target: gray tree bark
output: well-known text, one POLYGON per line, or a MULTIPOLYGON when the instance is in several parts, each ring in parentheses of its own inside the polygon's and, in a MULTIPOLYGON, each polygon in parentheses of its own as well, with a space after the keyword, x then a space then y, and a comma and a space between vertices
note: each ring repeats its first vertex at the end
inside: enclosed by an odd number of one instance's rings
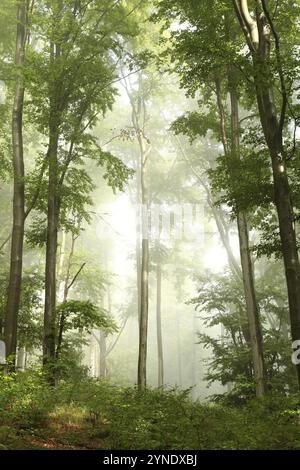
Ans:
POLYGON ((106 335, 104 331, 100 330, 99 343, 100 355, 99 370, 99 374, 100 378, 105 378, 107 374, 107 367, 106 363, 107 351, 106 339, 106 335))
MULTIPOLYGON (((247 0, 233 0, 234 8, 241 27, 245 35, 245 40, 251 52, 253 65, 253 74, 256 96, 261 123, 266 143, 268 148, 272 166, 274 191, 274 200, 277 212, 288 293, 289 309, 291 325, 291 335, 293 341, 300 339, 300 268, 295 229, 295 218, 286 166, 286 158, 283 140, 283 130, 285 122, 287 105, 287 91, 281 61, 281 48, 280 39, 266 4, 265 0, 257 1, 257 10, 255 19, 250 13, 247 0), (272 34, 275 46, 276 67, 279 77, 282 100, 280 113, 276 107, 270 65, 271 41, 272 34)), ((300 389, 300 363, 296 368, 299 387, 300 389)))
MULTIPOLYGON (((140 177, 140 185, 142 209, 142 236, 140 279, 139 328, 139 344, 138 367, 137 380, 138 390, 143 391, 146 387, 147 365, 148 320, 148 306, 149 302, 148 295, 149 261, 149 226, 148 219, 149 201, 147 183, 147 163, 149 155, 151 151, 151 144, 149 140, 145 135, 146 113, 146 104, 143 96, 139 96, 137 100, 134 100, 132 90, 124 77, 123 82, 131 105, 132 113, 132 122, 136 135, 138 141, 140 157, 139 173, 140 177)), ((141 89, 142 79, 141 74, 139 77, 139 88, 141 89)))
MULTIPOLYGON (((243 277, 243 281, 246 303, 252 355, 256 392, 258 398, 262 397, 266 391, 265 369, 263 351, 263 345, 258 303, 256 297, 254 279, 254 272, 249 243, 249 234, 247 218, 245 212, 237 211, 237 219, 240 253, 243 277)), ((235 158, 240 159, 239 124, 239 109, 237 93, 233 84, 230 89, 231 111, 231 121, 232 133, 231 140, 232 144, 231 149, 232 153, 235 158)))
MULTIPOLYGON (((21 296, 24 234, 25 214, 24 173, 23 136, 23 114, 24 94, 25 90, 21 73, 19 69, 17 79, 15 90, 12 117, 12 139, 14 182, 13 203, 13 224, 11 242, 10 268, 6 310, 5 315, 5 321, 4 334, 6 346, 6 356, 10 358, 12 368, 14 368, 16 356, 18 316, 21 296)), ((18 2, 17 13, 17 28, 15 58, 15 65, 20 69, 23 67, 25 59, 26 35, 28 5, 26 0, 22 0, 18 2)))
MULTIPOLYGON (((242 272, 242 276, 246 305, 246 310, 248 321, 254 373, 256 396, 261 398, 265 393, 265 373, 261 329, 258 306, 256 298, 254 279, 254 272, 251 258, 249 242, 249 232, 246 214, 237 209, 237 224, 239 240, 240 257, 242 272)), ((229 146, 227 137, 225 113, 221 97, 220 82, 216 82, 217 99, 220 119, 220 123, 223 146, 225 157, 231 152, 232 156, 239 160, 240 156, 238 99, 235 88, 234 80, 231 74, 230 66, 228 75, 230 90, 231 114, 231 141, 229 146)))
POLYGON ((161 266, 158 261, 156 269, 156 283, 157 287, 156 298, 156 315, 157 337, 157 342, 158 364, 158 387, 162 387, 164 384, 164 367, 163 348, 162 333, 161 310, 161 303, 162 281, 162 275, 161 266))

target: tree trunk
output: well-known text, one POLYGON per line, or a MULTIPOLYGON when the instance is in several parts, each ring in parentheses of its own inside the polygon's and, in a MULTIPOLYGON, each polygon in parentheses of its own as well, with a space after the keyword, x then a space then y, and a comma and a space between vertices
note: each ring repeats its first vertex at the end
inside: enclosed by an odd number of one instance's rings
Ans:
MULTIPOLYGON (((139 331, 139 345, 138 366, 137 381, 138 389, 142 392, 146 387, 147 346, 148 332, 148 288, 149 266, 149 230, 148 217, 149 203, 146 178, 146 172, 148 156, 151 150, 151 144, 149 140, 145 135, 146 115, 146 105, 143 96, 139 97, 137 104, 134 100, 133 93, 124 77, 124 83, 127 94, 131 104, 132 112, 132 122, 136 135, 138 141, 140 154, 139 173, 140 178, 138 182, 140 185, 142 208, 142 237, 141 260, 140 276, 139 331)), ((139 89, 141 92, 142 78, 139 74, 139 89)))
POLYGON ((141 310, 140 314, 139 337, 139 347, 138 370, 138 387, 140 391, 144 390, 146 386, 146 376, 147 354, 148 325, 148 289, 149 255, 149 243, 148 239, 142 239, 142 252, 141 275, 141 310))
POLYGON ((99 370, 99 374, 100 378, 105 378, 107 373, 106 358, 107 353, 106 340, 106 335, 104 331, 100 330, 99 347, 100 345, 100 357, 99 370))
MULTIPOLYGON (((266 121, 266 127, 267 131, 266 138, 268 145, 272 162, 272 166, 274 186, 274 193, 279 225, 282 250, 287 284, 290 316, 292 341, 300 340, 300 268, 295 229, 295 218, 291 198, 289 183, 284 162, 282 158, 283 153, 282 144, 278 137, 278 127, 269 112, 273 109, 272 102, 269 102, 269 97, 264 97, 265 106, 264 107, 266 116, 262 116, 262 121, 266 121)), ((300 364, 296 366, 298 379, 299 389, 300 387, 300 364)))
MULTIPOLYGON (((248 226, 246 215, 237 210, 237 224, 239 240, 240 256, 242 272, 242 276, 246 305, 246 311, 248 320, 251 348, 255 379, 255 388, 257 397, 263 396, 265 392, 265 378, 261 330, 258 307, 255 292, 253 267, 250 252, 248 226)), ((231 150, 229 145, 226 133, 225 118, 225 111, 222 103, 220 81, 216 81, 217 102, 219 111, 222 140, 225 157, 231 151, 233 156, 238 159, 240 158, 239 149, 239 126, 238 101, 235 88, 234 79, 231 75, 231 71, 229 68, 230 101, 231 99, 231 127, 232 131, 231 142, 231 150)))
MULTIPOLYGON (((56 282, 57 260, 59 212, 60 201, 58 194, 59 179, 58 160, 59 130, 61 114, 61 91, 62 83, 59 78, 53 84, 50 91, 49 139, 47 156, 48 162, 48 184, 47 207, 47 233, 46 252, 45 275, 45 298, 44 321, 43 358, 43 364, 46 366, 54 362, 56 355, 56 293, 57 289, 56 282)), ((52 42, 50 45, 50 59, 53 64, 60 59, 61 51, 60 45, 52 42)), ((50 383, 55 384, 55 379, 54 374, 49 369, 49 379, 50 383)), ((60 4, 60 9, 62 8, 62 4, 60 4)))
MULTIPOLYGON (((242 279, 242 275, 240 266, 236 260, 231 247, 229 238, 229 234, 228 221, 225 220, 225 215, 220 207, 216 206, 209 187, 205 182, 203 176, 198 173, 189 160, 184 149, 181 144, 179 138, 175 136, 183 157, 190 167, 193 173, 196 177, 205 191, 207 198, 207 203, 211 210, 223 245, 226 251, 229 266, 233 275, 239 279, 242 279)), ((224 135, 226 136, 226 131, 224 119, 224 115, 220 113, 220 119, 222 115, 222 121, 220 122, 223 145, 224 149, 227 145, 226 138, 224 139, 224 135)), ((220 87, 217 83, 218 92, 217 90, 218 103, 219 107, 223 108, 222 102, 220 102, 220 87)), ((210 169, 213 169, 212 165, 210 169)))
MULTIPOLYGON (((243 212, 237 211, 237 221, 239 240, 240 254, 246 303, 246 307, 249 329, 255 381, 256 395, 259 399, 266 393, 265 370, 263 352, 263 345, 260 320, 259 315, 259 310, 256 298, 253 267, 249 244, 249 240, 248 225, 246 216, 243 212)), ((231 126, 232 130, 231 143, 232 156, 238 159, 240 158, 239 147, 239 123, 238 100, 234 85, 232 85, 230 90, 231 110, 231 126)))
POLYGON ((199 348, 198 346, 197 335, 198 331, 197 322, 197 316, 196 312, 193 312, 192 333, 193 337, 192 352, 192 369, 191 373, 192 381, 191 379, 192 392, 192 396, 195 401, 198 397, 197 387, 198 385, 198 368, 200 365, 200 361, 197 360, 197 352, 199 348))
POLYGON ((137 157, 136 173, 137 185, 136 202, 137 206, 136 215, 136 247, 135 251, 136 259, 136 270, 137 292, 137 312, 138 324, 140 323, 141 303, 141 222, 142 218, 141 213, 141 171, 140 156, 137 157))
MULTIPOLYGON (((74 254, 75 248, 75 244, 78 237, 72 233, 72 238, 70 251, 67 262, 65 280, 64 278, 63 294, 62 301, 65 302, 68 300, 69 291, 85 264, 86 263, 82 264, 80 268, 71 282, 70 278, 72 261, 74 254)), ((62 313, 60 318, 57 339, 56 351, 55 356, 58 360, 60 353, 63 339, 63 335, 65 326, 65 315, 62 313)), ((66 241, 64 236, 63 241, 62 249, 65 250, 65 243, 66 241)))
POLYGON ((141 186, 142 208, 142 242, 141 265, 141 298, 140 309, 139 336, 139 347, 138 370, 138 387, 140 391, 144 390, 146 386, 147 347, 148 335, 148 314, 149 300, 148 296, 149 272, 149 228, 148 213, 149 207, 148 192, 146 178, 147 159, 150 152, 151 147, 146 148, 145 143, 145 139, 140 129, 139 130, 139 140, 141 155, 141 186))
MULTIPOLYGON (((288 178, 285 165, 285 155, 282 134, 285 122, 288 99, 284 73, 282 67, 280 39, 265 1, 258 5, 255 20, 249 12, 248 0, 233 0, 235 12, 245 36, 245 40, 251 52, 253 65, 253 76, 260 119, 266 143, 269 151, 272 167, 274 190, 274 196, 278 219, 288 293, 289 309, 291 324, 291 334, 293 342, 300 339, 300 267, 294 223, 295 219, 288 178), (277 112, 274 97, 274 83, 275 73, 278 75, 282 100, 280 113, 277 112), (271 42, 270 33, 273 37, 275 47, 276 67, 273 73, 270 67, 271 42), (265 28, 267 22, 269 27, 265 28)), ((296 365, 299 389, 300 387, 300 364, 296 365)))
POLYGON ((163 348, 162 335, 161 312, 161 299, 162 277, 161 267, 158 261, 156 270, 157 284, 156 312, 157 337, 157 341, 158 363, 158 387, 162 387, 164 384, 164 371, 163 348))
MULTIPOLYGON (((12 139, 14 182, 13 209, 13 222, 11 246, 10 271, 4 333, 6 346, 6 356, 11 358, 11 362, 13 369, 15 363, 17 343, 17 336, 18 316, 21 294, 22 274, 23 252, 24 230, 25 217, 24 174, 23 139, 23 115, 24 93, 24 85, 18 69, 18 76, 15 90, 12 119, 12 139)), ((23 0, 18 3, 17 16, 17 30, 15 60, 15 64, 19 69, 24 65, 25 55, 26 34, 27 12, 27 0, 23 0)))
POLYGON ((176 329, 177 349, 177 358, 178 378, 178 386, 182 388, 183 383, 182 368, 182 356, 181 337, 181 336, 180 315, 177 312, 176 317, 176 329))
POLYGON ((266 391, 265 374, 263 351, 263 345, 260 320, 259 315, 259 310, 256 298, 254 280, 253 266, 249 246, 249 237, 247 220, 244 213, 238 213, 237 218, 240 254, 243 277, 243 283, 246 302, 246 310, 247 314, 250 338, 250 343, 252 355, 254 374, 256 392, 256 396, 259 398, 263 396, 266 391))
POLYGON ((56 130, 50 130, 50 137, 48 154, 49 164, 48 201, 47 222, 47 234, 46 257, 45 282, 45 299, 44 322, 44 338, 43 347, 44 365, 55 359, 55 320, 56 316, 55 312, 56 308, 56 264, 57 246, 58 224, 58 208, 57 185, 58 159, 58 134, 56 130))
POLYGON ((66 244, 67 238, 66 231, 63 229, 61 233, 61 240, 57 243, 61 246, 60 247, 58 258, 57 279, 58 284, 59 288, 58 297, 59 302, 63 301, 64 297, 65 282, 64 275, 65 264, 66 252, 66 244))

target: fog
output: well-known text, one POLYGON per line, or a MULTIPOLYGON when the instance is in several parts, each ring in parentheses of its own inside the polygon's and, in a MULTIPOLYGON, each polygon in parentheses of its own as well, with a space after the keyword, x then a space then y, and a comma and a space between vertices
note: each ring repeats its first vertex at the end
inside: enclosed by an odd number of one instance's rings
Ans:
MULTIPOLYGON (((219 340, 222 335, 222 326, 208 327, 203 324, 203 315, 188 301, 197 294, 197 275, 205 275, 208 279, 211 273, 222 273, 229 269, 226 251, 223 245, 211 210, 208 205, 205 193, 199 185, 188 162, 182 157, 182 148, 188 154, 191 150, 191 144, 183 136, 175 140, 170 127, 175 117, 184 113, 187 101, 176 80, 166 76, 162 81, 167 80, 164 97, 150 96, 147 105, 150 109, 146 125, 147 138, 156 143, 149 156, 149 171, 148 175, 149 195, 160 190, 161 194, 150 207, 152 223, 149 242, 154 247, 158 234, 158 212, 162 213, 165 221, 159 240, 171 251, 172 262, 163 262, 161 305, 164 372, 164 387, 190 388, 193 399, 204 399, 216 393, 221 393, 227 388, 216 382, 209 387, 205 378, 212 352, 199 343, 198 333, 203 331, 219 340), (172 181, 172 175, 182 171, 183 176, 180 180, 182 194, 177 198, 178 187, 172 181), (172 227, 174 213, 182 211, 183 215, 178 215, 176 228, 172 227), (188 219, 189 229, 184 228, 184 216, 188 219), (166 194, 164 186, 166 179, 169 183, 166 194), (168 97, 170 86, 172 90, 168 97)), ((103 302, 119 326, 121 332, 107 336, 106 349, 114 348, 107 354, 105 376, 117 385, 136 385, 138 348, 139 341, 136 245, 141 229, 139 218, 141 208, 136 201, 137 175, 132 176, 124 193, 113 194, 111 190, 99 185, 99 177, 94 175, 97 188, 93 195, 92 222, 80 236, 80 245, 83 249, 93 253, 93 262, 106 270, 111 277, 111 284, 105 289, 103 302)), ((121 83, 118 87, 119 95, 112 111, 98 125, 96 134, 102 142, 109 142, 105 148, 121 157, 124 163, 135 167, 132 161, 138 153, 138 146, 135 138, 125 142, 117 135, 122 133, 122 125, 126 129, 132 128, 130 103, 121 83)), ((151 266, 149 280, 149 323, 147 365, 148 385, 154 387, 158 386, 157 369, 157 346, 156 299, 157 291, 155 269, 151 266)), ((95 329, 84 352, 84 363, 89 369, 91 377, 99 377, 101 356, 98 338, 100 333, 95 329)), ((229 241, 237 260, 239 255, 238 238, 233 223, 229 241)), ((208 144, 206 140, 197 144, 197 150, 204 159, 208 144)), ((196 100, 188 100, 190 110, 196 106, 196 100)), ((215 159, 219 153, 217 144, 213 142, 215 159)), ((137 79, 134 75, 130 79, 134 84, 137 79)), ((211 149, 207 158, 211 159, 211 149)))

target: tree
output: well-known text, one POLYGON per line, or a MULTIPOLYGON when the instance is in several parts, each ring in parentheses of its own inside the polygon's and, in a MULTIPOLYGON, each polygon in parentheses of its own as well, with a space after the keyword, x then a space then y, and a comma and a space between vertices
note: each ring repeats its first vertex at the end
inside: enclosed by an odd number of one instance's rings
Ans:
POLYGON ((158 238, 154 246, 151 251, 151 259, 154 264, 153 270, 155 271, 156 277, 156 327, 157 349, 158 368, 157 375, 157 381, 158 387, 164 387, 164 365, 163 342, 162 319, 162 288, 163 266, 167 261, 169 253, 166 247, 162 244, 158 238))
MULTIPOLYGON (((253 358, 254 373, 256 386, 256 395, 259 399, 266 393, 266 385, 262 335, 259 312, 259 308, 256 297, 254 281, 254 270, 251 255, 249 241, 249 232, 246 212, 237 211, 237 222, 239 238, 240 255, 243 277, 243 283, 246 302, 250 337, 251 347, 253 358)), ((234 83, 234 77, 230 76, 229 80, 231 107, 231 151, 233 158, 240 159, 240 137, 239 114, 239 107, 236 87, 234 83)))
MULTIPOLYGON (((41 164, 41 174, 47 173, 47 203, 45 291, 44 338, 44 364, 55 357, 56 267, 57 239, 59 227, 62 223, 63 216, 67 210, 66 205, 70 201, 72 211, 78 214, 78 199, 75 195, 76 189, 71 187, 72 179, 90 185, 89 179, 84 171, 76 168, 86 156, 94 159, 107 168, 105 176, 112 187, 122 189, 124 182, 131 173, 120 160, 101 150, 96 140, 87 130, 94 126, 99 115, 104 114, 112 105, 116 91, 112 84, 117 78, 115 72, 116 66, 113 56, 118 60, 122 50, 121 41, 117 41, 114 36, 117 28, 119 36, 135 34, 135 30, 128 18, 132 11, 128 8, 115 4, 111 10, 108 2, 100 7, 96 1, 89 2, 56 0, 50 4, 42 2, 37 11, 35 34, 41 45, 41 50, 31 50, 28 77, 31 96, 32 118, 37 125, 40 132, 48 138, 48 147, 45 159, 41 164), (65 193, 67 182, 75 198, 67 198, 65 193)), ((81 200, 87 202, 83 191, 81 200)), ((41 204, 44 210, 46 205, 41 204)))
MULTIPOLYGON (((183 27, 171 33, 171 43, 167 52, 173 62, 171 66, 171 71, 179 73, 181 84, 187 91, 188 95, 194 97, 197 92, 201 93, 198 103, 202 105, 199 112, 188 113, 173 124, 173 129, 178 133, 186 133, 194 139, 196 135, 205 136, 210 129, 214 135, 222 144, 225 158, 235 157, 236 162, 240 160, 240 131, 238 109, 238 93, 237 89, 239 78, 232 68, 232 52, 227 46, 231 34, 230 27, 230 19, 227 11, 222 4, 218 10, 212 13, 210 6, 206 3, 199 5, 191 5, 183 0, 173 3, 166 1, 159 2, 159 11, 158 16, 161 20, 166 17, 165 24, 169 27, 169 18, 176 18, 183 25, 187 23, 187 27, 183 27), (226 110, 223 101, 223 94, 225 98, 228 92, 231 100, 230 119, 229 125, 226 110)), ((257 397, 261 397, 265 392, 263 349, 258 307, 255 295, 254 274, 250 251, 247 214, 239 210, 238 201, 235 201, 235 214, 239 236, 241 269, 246 301, 252 349, 255 367, 257 397)), ((231 266, 235 269, 234 263, 230 257, 231 266)), ((226 250, 230 256, 229 246, 226 250)))
POLYGON ((25 51, 27 36, 28 15, 29 3, 27 0, 20 0, 17 5, 17 30, 16 39, 15 62, 17 74, 14 96, 12 119, 12 144, 14 179, 13 212, 13 223, 11 243, 10 273, 7 297, 7 303, 5 321, 5 335, 6 351, 7 357, 11 357, 12 362, 14 363, 16 354, 17 342, 17 332, 18 316, 21 294, 24 231, 25 217, 24 171, 23 140, 23 114, 24 94, 25 90, 23 76, 23 70, 25 58, 25 51))
POLYGON ((151 143, 146 133, 146 122, 147 118, 146 103, 149 92, 144 84, 145 80, 141 71, 138 75, 138 89, 135 93, 128 83, 125 77, 124 82, 125 88, 129 99, 132 111, 132 123, 138 143, 140 156, 138 175, 140 176, 140 199, 138 203, 141 207, 140 219, 142 238, 141 242, 140 281, 140 301, 139 324, 139 347, 138 370, 138 387, 141 391, 145 389, 146 385, 147 342, 148 330, 148 288, 149 266, 149 222, 148 218, 149 208, 149 201, 147 181, 147 165, 151 149, 151 143))
MULTIPOLYGON (((212 276, 208 279, 204 276, 198 278, 199 295, 191 301, 203 319, 205 328, 222 325, 225 331, 224 335, 221 339, 211 335, 204 330, 199 333, 199 343, 212 350, 212 358, 208 360, 209 364, 205 379, 211 384, 216 381, 220 381, 224 385, 231 385, 229 392, 224 395, 216 395, 215 399, 221 401, 228 400, 235 403, 254 397, 255 384, 253 363, 247 318, 244 306, 242 284, 230 274, 212 276)), ((261 314, 265 348, 266 380, 268 387, 274 392, 284 393, 297 391, 297 383, 290 358, 289 339, 283 334, 288 324, 288 312, 285 289, 281 287, 284 274, 279 268, 278 261, 272 263, 269 267, 257 280, 257 297, 259 302, 261 314)))
POLYGON ((58 351, 58 356, 62 347, 64 335, 68 330, 77 330, 91 333, 93 328, 97 328, 105 330, 107 333, 116 331, 117 327, 107 311, 100 309, 90 301, 67 300, 58 305, 56 314, 57 321, 60 326, 56 329, 59 331, 60 338, 57 342, 59 348, 58 351), (64 321, 61 321, 62 317, 64 321))
MULTIPOLYGON (((256 98, 261 124, 271 160, 274 188, 274 200, 277 211, 282 251, 285 269, 288 292, 291 325, 292 341, 299 340, 300 336, 300 268, 295 229, 295 216, 292 202, 288 171, 288 159, 294 155, 288 155, 283 138, 285 127, 290 116, 288 109, 294 90, 294 74, 293 69, 298 62, 294 52, 295 42, 295 35, 291 38, 289 32, 284 28, 285 8, 296 18, 294 9, 299 7, 293 3, 293 14, 290 2, 281 2, 280 7, 275 9, 275 16, 271 14, 270 6, 266 0, 256 1, 252 12, 252 2, 237 0, 233 0, 232 3, 252 59, 251 67, 246 67, 252 78, 252 85, 256 98), (280 34, 285 38, 286 44, 283 49, 280 34), (290 63, 283 59, 283 54, 291 58, 290 63)), ((292 22, 294 34, 298 31, 295 18, 292 22)), ((297 368, 298 380, 300 389, 300 364, 297 368)))

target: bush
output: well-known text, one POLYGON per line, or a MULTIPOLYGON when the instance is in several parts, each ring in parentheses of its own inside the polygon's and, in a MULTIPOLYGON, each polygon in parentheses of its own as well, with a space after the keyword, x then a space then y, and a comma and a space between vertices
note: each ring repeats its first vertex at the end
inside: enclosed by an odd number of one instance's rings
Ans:
POLYGON ((32 371, 28 372, 7 375, 0 373, 0 419, 2 424, 25 428, 38 426, 46 420, 48 411, 54 406, 56 400, 54 391, 50 389, 45 380, 42 373, 37 371, 32 371))
POLYGON ((108 436, 105 446, 110 449, 219 449, 300 449, 300 405, 298 397, 283 397, 271 396, 259 401, 255 400, 248 402, 242 406, 229 406, 192 402, 189 397, 189 390, 147 390, 141 394, 135 388, 122 388, 113 386, 105 382, 92 381, 81 384, 76 395, 77 404, 86 407, 88 411, 98 418, 99 424, 107 426, 108 436))
MULTIPOLYGON (((42 438, 58 431, 58 438, 61 438, 59 429, 68 429, 68 420, 76 421, 76 427, 79 431, 81 442, 85 435, 87 439, 98 438, 101 442, 101 448, 129 450, 182 449, 300 449, 300 400, 298 395, 288 397, 271 395, 261 400, 250 400, 238 406, 210 403, 193 402, 190 398, 190 390, 168 389, 149 389, 142 393, 135 388, 127 388, 115 386, 105 381, 99 381, 82 376, 79 380, 64 380, 55 388, 48 386, 41 372, 33 371, 11 375, 0 375, 0 448, 14 448, 23 445, 22 437, 36 435, 42 438), (59 417, 62 426, 53 428, 53 421, 59 417)), ((72 448, 76 445, 70 433, 69 437, 72 448)))

